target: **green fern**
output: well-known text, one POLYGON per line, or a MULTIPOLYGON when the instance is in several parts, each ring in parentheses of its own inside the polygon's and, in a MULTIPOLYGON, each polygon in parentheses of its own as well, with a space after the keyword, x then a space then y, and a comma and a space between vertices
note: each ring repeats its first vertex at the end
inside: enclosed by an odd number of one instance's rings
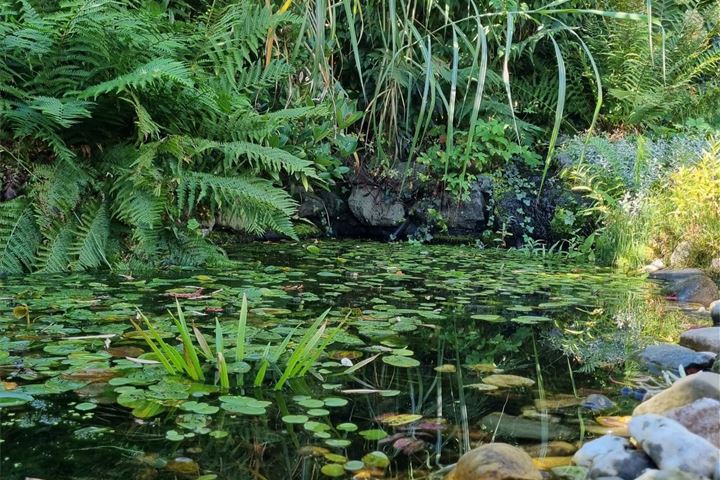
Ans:
POLYGON ((29 271, 33 268, 36 253, 41 241, 41 236, 34 219, 32 207, 25 198, 18 198, 11 201, 0 203, 0 273, 11 274, 19 274, 29 271))
POLYGON ((100 203, 95 206, 91 206, 79 217, 77 234, 75 240, 68 250, 73 259, 69 266, 73 269, 80 270, 93 269, 105 266, 111 267, 106 257, 106 248, 109 235, 110 219, 107 213, 107 209, 104 203, 100 203))

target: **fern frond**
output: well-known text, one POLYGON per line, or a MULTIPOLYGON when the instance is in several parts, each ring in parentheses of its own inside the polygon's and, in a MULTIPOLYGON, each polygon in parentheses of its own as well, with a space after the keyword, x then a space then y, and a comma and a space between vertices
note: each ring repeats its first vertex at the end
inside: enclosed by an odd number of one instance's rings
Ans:
POLYGON ((38 250, 35 264, 38 271, 45 273, 54 273, 66 271, 70 262, 70 250, 72 247, 75 236, 73 228, 73 223, 64 223, 53 228, 45 232, 45 239, 38 250))
POLYGON ((157 58, 137 68, 133 71, 110 80, 88 88, 80 94, 80 98, 96 98, 101 95, 112 92, 118 93, 130 88, 138 90, 150 85, 154 85, 164 81, 190 88, 194 86, 189 69, 181 62, 173 59, 165 58, 157 58))
POLYGON ((5 202, 0 202, 0 272, 8 274, 20 274, 31 270, 33 266, 36 252, 41 240, 41 235, 34 220, 32 207, 26 199, 21 197, 5 202))
POLYGON ((90 206, 79 218, 76 238, 69 250, 70 254, 74 259, 70 265, 73 270, 83 270, 97 268, 104 266, 111 267, 106 257, 106 246, 108 241, 110 221, 105 203, 99 203, 95 206, 90 206))
POLYGON ((258 178, 240 177, 227 177, 197 172, 184 172, 179 179, 177 190, 178 209, 181 211, 187 207, 189 214, 200 202, 207 201, 213 211, 224 209, 242 219, 242 228, 253 233, 262 233, 267 230, 274 230, 294 238, 297 237, 288 219, 296 209, 296 203, 285 191, 275 188, 270 181, 258 178))
POLYGON ((269 147, 254 143, 246 142, 220 142, 201 139, 193 141, 196 153, 200 154, 212 150, 218 150, 224 154, 223 168, 228 172, 247 161, 250 166, 258 171, 268 170, 275 172, 300 173, 310 177, 316 177, 315 171, 311 162, 301 159, 287 151, 279 148, 269 147))

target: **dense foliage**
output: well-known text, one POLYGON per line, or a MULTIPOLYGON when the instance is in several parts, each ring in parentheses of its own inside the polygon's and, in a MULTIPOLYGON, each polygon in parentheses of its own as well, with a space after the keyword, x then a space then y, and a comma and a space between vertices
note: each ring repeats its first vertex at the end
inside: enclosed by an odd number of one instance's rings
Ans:
MULTIPOLYGON (((55 8, 39 8, 26 1, 2 3, 0 32, 3 49, 0 78, 4 181, 0 218, 0 259, 3 271, 83 269, 112 264, 111 255, 119 251, 131 251, 136 259, 154 259, 171 253, 182 263, 198 263, 215 254, 200 238, 200 221, 220 215, 238 228, 257 234, 270 229, 294 237, 291 221, 295 203, 283 187, 295 182, 306 187, 319 180, 317 164, 295 142, 302 139, 302 126, 334 114, 333 107, 323 104, 275 109, 282 99, 276 98, 275 85, 294 72, 282 59, 265 63, 260 50, 269 29, 280 29, 299 20, 293 15, 279 15, 247 1, 180 14, 151 3, 145 6, 97 0, 59 3, 55 8)), ((320 125, 309 125, 311 140, 321 142, 327 134, 320 125)))
MULTIPOLYGON (((650 138, 691 130, 704 136, 720 125, 720 6, 714 1, 531 2, 374 0, 364 5, 349 0, 294 2, 115 2, 107 0, 2 0, 0 10, 0 271, 11 273, 158 264, 161 260, 185 264, 222 261, 223 255, 203 236, 217 224, 257 235, 272 231, 295 238, 296 195, 361 178, 400 191, 407 182, 384 182, 398 164, 422 166, 426 192, 463 200, 480 174, 490 174, 525 203, 540 195, 547 178, 556 174, 555 146, 564 135, 605 130, 616 135, 643 133, 650 138)), ((574 228, 572 216, 580 213, 562 206, 555 222, 574 243, 594 228, 574 228)), ((603 229, 606 216, 599 215, 590 222, 603 229)), ((521 221, 527 241, 535 234, 521 221)))

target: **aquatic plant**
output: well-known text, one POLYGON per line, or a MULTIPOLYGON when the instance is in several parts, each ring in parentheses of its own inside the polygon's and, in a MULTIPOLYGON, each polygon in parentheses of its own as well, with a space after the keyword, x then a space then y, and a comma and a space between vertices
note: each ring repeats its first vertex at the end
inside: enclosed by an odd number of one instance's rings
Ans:
MULTIPOLYGON (((225 348, 223 328, 219 320, 215 320, 215 352, 212 351, 202 333, 193 325, 193 331, 198 347, 194 343, 182 309, 176 298, 177 315, 170 315, 180 335, 182 352, 164 340, 148 318, 138 311, 148 331, 144 331, 136 321, 130 321, 134 327, 154 353, 158 360, 169 375, 183 374, 195 381, 205 382, 204 366, 200 363, 200 355, 204 356, 206 363, 215 367, 222 392, 230 389, 229 369, 226 359, 228 353, 225 348)), ((279 390, 290 380, 304 376, 316 363, 319 358, 342 330, 342 324, 328 330, 326 320, 328 309, 306 328, 302 337, 294 348, 288 347, 299 326, 292 330, 278 346, 268 344, 260 360, 254 384, 257 388, 263 384, 270 366, 282 373, 274 384, 274 390, 279 390), (283 355, 288 356, 283 369, 278 363, 283 355)), ((242 386, 245 367, 245 340, 247 321, 247 297, 243 294, 242 304, 238 324, 236 341, 234 369, 238 371, 238 385, 242 386)))

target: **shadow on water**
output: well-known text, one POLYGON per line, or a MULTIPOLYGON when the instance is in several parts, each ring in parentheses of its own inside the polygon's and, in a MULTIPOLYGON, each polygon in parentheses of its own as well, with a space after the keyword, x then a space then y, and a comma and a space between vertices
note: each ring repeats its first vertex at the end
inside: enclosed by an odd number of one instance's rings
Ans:
MULTIPOLYGON (((541 402, 562 395, 610 392, 606 374, 577 373, 583 353, 575 348, 584 342, 592 349, 599 332, 616 331, 612 314, 629 300, 640 301, 652 294, 641 279, 564 260, 454 246, 417 246, 360 242, 331 242, 311 248, 298 244, 243 245, 230 254, 239 264, 233 270, 177 271, 152 278, 128 278, 112 274, 94 275, 33 276, 3 280, 0 298, 0 418, 0 478, 83 479, 204 479, 427 478, 451 464, 472 445, 495 438, 530 443, 558 437, 541 402), (292 344, 314 318, 330 306, 329 323, 346 325, 314 369, 278 392, 269 387, 233 386, 227 402, 213 385, 201 386, 184 379, 167 379, 159 366, 134 361, 152 358, 146 343, 133 331, 130 321, 140 308, 169 342, 176 335, 167 312, 178 299, 188 319, 212 342, 215 320, 219 319, 232 345, 243 292, 249 300, 247 360, 255 370, 265 351, 292 334, 292 344), (538 440, 513 439, 486 420, 492 412, 541 419, 538 440), (270 402, 261 414, 230 408, 239 396, 270 402), (29 326, 12 314, 15 307, 28 307, 31 319, 29 326)), ((576 434, 585 416, 573 401, 570 409, 551 417, 576 434)), ((620 353, 608 352, 597 365, 622 365, 623 344, 620 353)))

